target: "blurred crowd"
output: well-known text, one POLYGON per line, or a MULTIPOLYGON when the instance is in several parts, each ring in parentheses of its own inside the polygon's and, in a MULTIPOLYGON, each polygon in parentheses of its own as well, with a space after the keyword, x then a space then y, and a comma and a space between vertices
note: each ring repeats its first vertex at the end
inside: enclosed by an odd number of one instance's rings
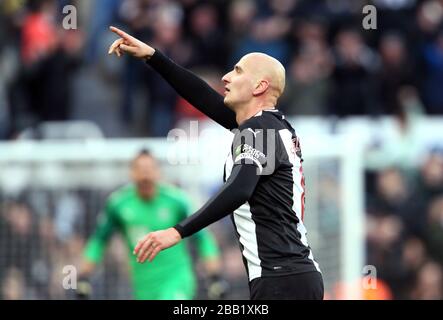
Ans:
MULTIPOLYGON (((145 130, 134 135, 164 136, 182 118, 203 116, 188 109, 185 104, 165 82, 138 61, 126 58, 115 66, 105 54, 112 37, 106 28, 113 23, 164 52, 176 61, 201 75, 217 88, 221 83, 220 78, 245 52, 262 51, 280 59, 288 70, 288 87, 279 107, 289 115, 303 115, 338 116, 365 115, 376 116, 389 114, 402 115, 411 95, 405 97, 404 93, 407 88, 426 114, 443 114, 443 92, 439 87, 443 77, 443 0, 401 0, 397 1, 331 0, 241 0, 237 1, 205 0, 98 0, 89 1, 56 0, 3 0, 0 6, 0 68, 0 138, 7 139, 15 138, 23 129, 35 126, 44 121, 63 121, 78 117, 75 108, 94 110, 101 114, 114 113, 117 122, 130 131, 140 120, 145 130), (365 30, 362 25, 363 17, 362 6, 373 3, 377 9, 376 29, 365 30), (77 17, 77 29, 67 30, 62 26, 71 11, 62 9, 71 4, 75 5, 77 17), (147 110, 140 119, 136 109, 139 102, 147 110), (108 101, 104 96, 113 96, 108 101)), ((88 118, 88 114, 80 113, 80 117, 88 118)))
POLYGON ((394 167, 368 173, 367 186, 367 219, 366 223, 367 251, 367 264, 377 267, 377 276, 384 285, 381 294, 387 297, 398 299, 443 299, 443 149, 436 148, 429 153, 418 170, 405 170, 394 167))
MULTIPOLYGON (((102 208, 106 198, 112 190, 96 190, 85 188, 68 188, 61 190, 34 188, 28 188, 12 196, 0 191, 0 300, 76 299, 72 268, 79 270, 86 241, 96 227, 97 217, 102 208), (63 288, 67 283, 70 287, 63 288)), ((133 299, 129 277, 128 253, 124 240, 116 233, 109 243, 104 259, 92 276, 91 281, 93 288, 91 299, 133 299)), ((230 220, 225 220, 213 230, 222 250, 223 260, 227 270, 223 275, 233 286, 228 298, 235 299, 242 299, 248 295, 247 280, 236 240, 232 235, 233 229, 230 225, 230 220)), ((196 262, 194 266, 198 282, 197 299, 207 299, 205 270, 197 258, 196 244, 189 240, 189 249, 196 262)))
MULTIPOLYGON (((31 190, 27 189, 16 197, 8 197, 2 194, 0 222, 1 245, 0 276, 2 278, 0 295, 2 299, 64 299, 75 296, 69 296, 71 290, 65 290, 62 285, 64 277, 68 275, 62 273, 65 267, 70 265, 78 267, 81 259, 81 253, 84 247, 86 236, 92 232, 97 214, 100 210, 99 201, 104 198, 103 193, 88 192, 84 190, 54 192, 49 190, 31 190)), ((105 262, 105 273, 98 277, 106 279, 106 286, 102 285, 102 292, 96 292, 97 296, 103 298, 110 298, 106 294, 108 286, 115 288, 114 299, 119 297, 119 288, 128 286, 117 285, 123 271, 117 272, 120 267, 126 268, 126 264, 119 263, 125 256, 124 247, 113 244, 111 254, 105 262)))

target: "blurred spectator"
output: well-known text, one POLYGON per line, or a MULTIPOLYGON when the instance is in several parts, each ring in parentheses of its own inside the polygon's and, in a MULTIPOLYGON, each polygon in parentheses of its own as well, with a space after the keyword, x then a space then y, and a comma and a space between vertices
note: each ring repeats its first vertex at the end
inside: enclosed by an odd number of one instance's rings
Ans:
POLYGON ((228 46, 230 50, 232 50, 240 45, 240 42, 247 36, 250 31, 255 17, 257 13, 257 6, 255 1, 251 0, 240 0, 230 2, 228 13, 228 22, 230 26, 235 26, 235 28, 230 27, 227 31, 227 36, 228 46))
POLYGON ((331 81, 330 77, 332 69, 332 61, 328 49, 321 43, 307 44, 300 48, 298 53, 292 60, 288 71, 290 75, 287 85, 285 95, 283 96, 282 103, 285 112, 288 116, 295 115, 323 115, 327 114, 331 85, 331 81))
POLYGON ((324 115, 328 113, 329 109, 329 102, 330 90, 332 85, 331 76, 334 61, 327 42, 326 35, 326 27, 323 21, 316 18, 307 18, 299 21, 293 28, 294 45, 296 48, 297 53, 293 56, 288 69, 287 87, 282 100, 283 110, 289 115, 324 115))
POLYGON ((414 9, 417 4, 418 0, 398 0, 394 1, 388 0, 373 0, 372 3, 377 9, 377 22, 378 26, 381 30, 388 31, 403 32, 406 34, 411 33, 413 26, 410 22, 414 20, 415 13, 414 9))
POLYGON ((190 36, 192 37, 194 52, 192 59, 193 65, 200 66, 214 66, 217 68, 223 68, 226 64, 226 47, 223 36, 224 36, 223 30, 220 24, 220 14, 215 5, 209 2, 204 2, 196 6, 193 9, 190 13, 190 36))
POLYGON ((417 186, 418 198, 422 203, 429 204, 432 199, 443 194, 443 152, 438 149, 432 151, 426 158, 423 164, 420 169, 420 174, 417 186))
POLYGON ((5 57, 4 59, 4 54, 2 48, 0 48, 0 68, 2 71, 0 74, 0 140, 3 140, 7 138, 9 131, 9 121, 10 123, 9 114, 9 108, 7 98, 7 88, 8 76, 6 71, 4 74, 3 70, 7 70, 6 64, 7 62, 5 57))
POLYGON ((398 298, 401 293, 401 289, 405 279, 405 273, 403 272, 403 266, 401 256, 401 251, 405 230, 402 222, 398 217, 391 215, 380 217, 369 216, 367 224, 367 264, 374 265, 377 269, 377 276, 388 284, 392 291, 394 298, 398 298))
POLYGON ((410 299, 423 300, 443 300, 443 272, 441 266, 434 262, 427 262, 421 269, 418 274, 416 281, 415 286, 412 291, 410 299))
POLYGON ((381 101, 384 114, 399 114, 401 108, 397 93, 402 86, 415 84, 414 83, 415 70, 412 62, 409 58, 403 38, 398 34, 391 33, 382 36, 380 43, 381 66, 378 77, 381 80, 379 84, 380 88, 381 101))
POLYGON ((121 0, 96 0, 91 2, 91 9, 92 13, 89 26, 89 35, 87 41, 85 60, 92 64, 96 63, 103 54, 99 51, 108 45, 104 41, 103 34, 107 31, 109 26, 116 20, 118 14, 118 10, 121 4, 121 0))
POLYGON ((378 93, 375 87, 375 73, 379 67, 379 59, 376 53, 364 43, 362 36, 357 29, 346 29, 339 31, 335 39, 335 46, 334 50, 335 58, 335 69, 333 73, 334 85, 332 92, 332 113, 340 116, 359 115, 373 115, 379 113, 378 107, 378 93))
MULTIPOLYGON (((431 211, 436 209, 431 209, 433 201, 443 194, 443 153, 436 151, 429 153, 422 166, 415 184, 415 201, 417 205, 416 211, 430 214, 431 211)), ((426 223, 431 223, 429 219, 433 220, 428 215, 428 218, 422 217, 415 223, 420 226, 421 232, 423 236, 427 236, 426 227, 426 223)))
POLYGON ((442 266, 443 266, 443 207, 443 192, 440 197, 436 198, 430 203, 428 216, 427 220, 426 239, 430 254, 432 258, 442 266))
POLYGON ((405 240, 402 249, 401 268, 397 271, 401 276, 403 280, 398 282, 396 288, 396 295, 397 299, 405 299, 409 298, 409 294, 412 289, 416 274, 418 273, 420 269, 426 262, 428 258, 426 249, 423 241, 416 237, 410 237, 405 240))
POLYGON ((426 77, 423 90, 424 90, 424 98, 428 108, 428 112, 431 114, 443 114, 443 92, 439 85, 443 80, 443 30, 440 30, 435 40, 425 46, 423 54, 424 58, 426 77))
MULTIPOLYGON (((184 38, 182 32, 182 25, 183 13, 182 8, 172 3, 168 3, 158 7, 155 16, 156 17, 153 28, 153 37, 152 41, 153 45, 182 66, 189 66, 191 60, 195 53, 189 40, 184 38)), ((156 137, 163 136, 167 136, 168 132, 173 126, 176 120, 174 110, 178 97, 176 93, 169 84, 157 74, 149 69, 151 72, 146 74, 148 81, 150 100, 150 131, 151 135, 156 137)))
POLYGON ((429 193, 428 201, 433 197, 438 196, 443 194, 443 149, 434 149, 429 155, 422 167, 422 177, 423 189, 429 193))
MULTIPOLYGON (((152 4, 148 1, 142 0, 123 0, 118 11, 118 16, 122 22, 126 24, 130 32, 140 39, 149 39, 151 33, 150 26, 154 23, 150 20, 156 3, 152 4)), ((125 56, 124 67, 122 74, 123 90, 121 110, 120 115, 122 122, 129 124, 133 123, 135 98, 134 97, 138 90, 142 87, 143 81, 143 73, 144 69, 140 67, 140 63, 125 56)), ((146 97, 145 105, 148 97, 146 97)))
POLYGON ((38 232, 35 227, 35 222, 29 207, 23 204, 16 202, 12 202, 3 206, 4 208, 0 223, 2 238, 2 256, 7 257, 7 264, 0 264, 0 275, 3 275, 3 282, 12 268, 18 271, 14 273, 15 278, 6 284, 6 287, 13 288, 21 287, 20 277, 24 277, 27 281, 22 285, 27 286, 37 285, 37 281, 33 272, 34 263, 38 260, 41 253, 38 232))
POLYGON ((40 1, 38 0, 30 1, 30 13, 26 16, 23 24, 21 53, 23 62, 26 66, 31 67, 43 60, 56 50, 57 44, 56 28, 54 19, 56 10, 55 1, 51 0, 40 1))
POLYGON ((327 32, 328 28, 327 24, 325 20, 318 17, 308 17, 310 18, 297 19, 292 28, 291 35, 293 38, 294 45, 299 47, 312 45, 323 46, 328 47, 327 50, 329 50, 329 48, 327 40, 327 32))
MULTIPOLYGON (((394 215, 401 219, 408 231, 412 231, 417 232, 417 218, 416 211, 417 205, 413 196, 413 192, 406 179, 398 169, 393 168, 389 168, 379 172, 377 175, 376 184, 376 194, 372 201, 370 201, 369 209, 372 214, 379 216, 394 215)), ((422 217, 424 219, 424 213, 422 217)))
POLYGON ((22 300, 31 298, 27 289, 25 285, 25 279, 22 273, 18 270, 14 268, 10 268, 6 273, 1 283, 1 293, 0 297, 4 300, 22 300))
POLYGON ((245 54, 256 51, 265 53, 270 55, 281 61, 284 65, 288 64, 290 47, 286 40, 292 24, 291 19, 296 9, 297 1, 293 0, 273 0, 265 2, 259 2, 258 13, 252 23, 250 31, 242 41, 234 48, 229 61, 229 65, 233 65, 245 54))
POLYGON ((443 5, 440 1, 436 0, 427 0, 419 4, 416 11, 416 21, 417 29, 415 36, 415 45, 420 47, 422 45, 427 41, 431 40, 435 35, 440 25, 443 20, 443 5))
MULTIPOLYGON (((12 114, 14 124, 20 123, 19 118, 25 116, 24 111, 33 118, 31 123, 55 120, 69 120, 72 99, 71 92, 71 85, 74 70, 79 62, 78 54, 82 45, 82 35, 76 30, 66 31, 55 25, 56 3, 52 0, 36 1, 30 3, 31 12, 25 16, 22 34, 21 50, 22 66, 21 73, 18 78, 17 89, 22 96, 15 95, 11 101, 11 110, 15 110, 12 114), (24 103, 25 109, 20 108, 20 103, 24 103)), ((15 130, 25 129, 20 127, 15 130)))

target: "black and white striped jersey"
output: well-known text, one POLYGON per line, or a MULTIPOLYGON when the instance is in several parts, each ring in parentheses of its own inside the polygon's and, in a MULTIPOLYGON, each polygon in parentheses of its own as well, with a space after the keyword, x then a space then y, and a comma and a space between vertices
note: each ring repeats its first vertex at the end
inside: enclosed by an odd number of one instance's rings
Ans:
POLYGON ((307 241, 307 233, 304 223, 305 189, 300 142, 293 129, 279 110, 262 111, 254 117, 249 119, 236 129, 231 151, 225 165, 224 180, 227 181, 235 165, 254 164, 257 168, 257 174, 261 175, 251 198, 237 209, 231 216, 238 236, 243 257, 250 281, 256 278, 294 274, 320 270, 307 241))

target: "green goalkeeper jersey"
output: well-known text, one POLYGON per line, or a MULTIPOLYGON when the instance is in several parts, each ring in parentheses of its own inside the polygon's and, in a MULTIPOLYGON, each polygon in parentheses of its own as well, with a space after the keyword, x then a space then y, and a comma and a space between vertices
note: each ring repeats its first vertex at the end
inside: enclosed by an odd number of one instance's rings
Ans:
MULTIPOLYGON (((153 261, 140 264, 136 262, 136 258, 132 253, 138 241, 147 233, 172 227, 185 218, 191 213, 190 202, 183 192, 173 186, 159 185, 157 189, 157 194, 154 199, 146 200, 139 198, 135 185, 128 185, 114 192, 107 200, 104 211, 99 217, 98 225, 95 232, 88 242, 84 254, 87 260, 94 263, 101 262, 107 243, 114 231, 119 231, 122 235, 128 248, 128 257, 130 264, 132 282, 135 298, 152 300, 191 299, 195 296, 196 282, 191 258, 186 245, 186 239, 178 244, 159 253, 153 261)), ((194 236, 199 255, 202 259, 217 257, 219 253, 218 248, 214 239, 209 232, 202 230, 194 236)))

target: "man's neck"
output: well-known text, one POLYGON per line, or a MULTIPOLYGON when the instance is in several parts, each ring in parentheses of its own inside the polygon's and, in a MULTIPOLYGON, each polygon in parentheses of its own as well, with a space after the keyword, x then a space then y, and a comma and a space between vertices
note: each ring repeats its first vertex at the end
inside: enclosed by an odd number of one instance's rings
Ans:
POLYGON ((249 119, 255 116, 262 111, 267 110, 275 110, 275 105, 269 104, 260 104, 259 106, 255 106, 253 105, 240 108, 236 112, 236 121, 239 126, 249 119))

